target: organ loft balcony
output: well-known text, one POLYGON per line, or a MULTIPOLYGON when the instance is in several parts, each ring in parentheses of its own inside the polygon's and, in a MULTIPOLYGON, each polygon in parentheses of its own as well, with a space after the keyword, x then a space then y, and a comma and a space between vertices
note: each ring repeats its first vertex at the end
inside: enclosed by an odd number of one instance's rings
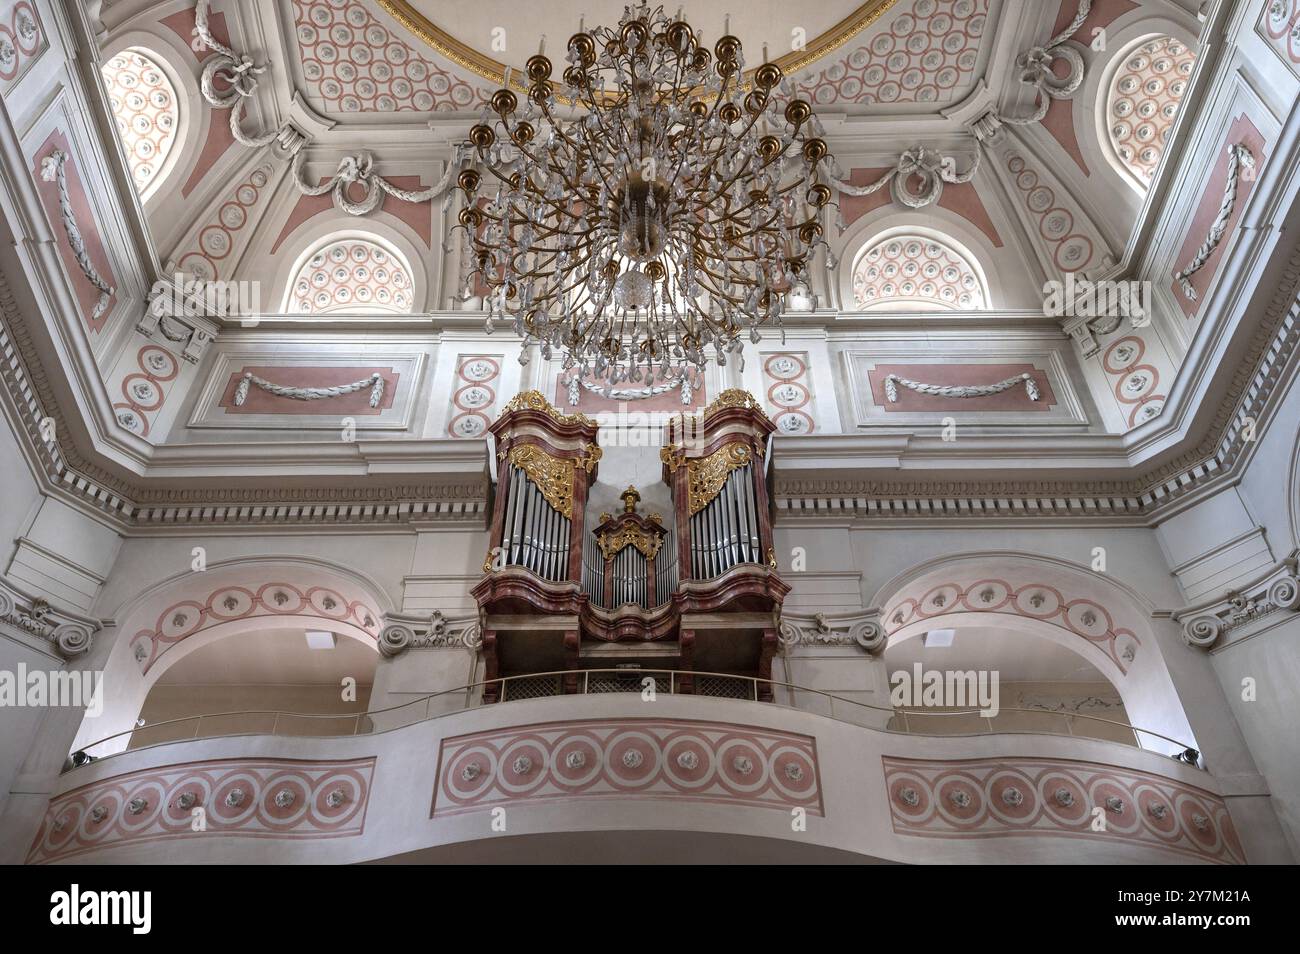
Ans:
POLYGON ((572 694, 588 683, 583 671, 614 669, 639 683, 638 670, 676 673, 672 690, 690 694, 699 688, 693 672, 707 672, 709 693, 770 701, 772 660, 778 648, 779 612, 790 587, 778 574, 773 544, 767 466, 773 424, 747 391, 727 390, 699 414, 672 416, 659 435, 659 460, 647 457, 642 446, 620 446, 624 433, 616 428, 601 429, 585 415, 559 413, 539 392, 525 392, 512 401, 492 427, 496 476, 488 552, 483 563, 484 578, 471 590, 481 613, 485 667, 484 702, 499 701, 503 684, 532 695, 572 694), (603 465, 635 479, 616 497, 622 502, 616 517, 593 492, 603 465))

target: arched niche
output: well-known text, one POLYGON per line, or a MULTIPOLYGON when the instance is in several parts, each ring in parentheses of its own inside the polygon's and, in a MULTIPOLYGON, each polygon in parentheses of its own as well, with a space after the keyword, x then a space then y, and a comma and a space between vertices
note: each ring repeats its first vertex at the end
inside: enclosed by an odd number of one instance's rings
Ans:
MULTIPOLYGON (((197 71, 192 64, 191 53, 175 34, 158 24, 133 28, 114 36, 101 52, 105 69, 120 56, 134 54, 144 57, 161 75, 161 87, 168 90, 174 99, 176 121, 169 147, 153 175, 145 183, 135 182, 141 202, 152 218, 162 207, 181 200, 182 185, 201 159, 211 122, 225 122, 225 112, 215 113, 208 108, 201 95, 197 71)), ((114 91, 104 75, 105 92, 111 103, 114 91)), ((123 143, 124 153, 129 148, 123 143)))
MULTIPOLYGON (((854 283, 857 268, 867 254, 881 243, 900 237, 910 237, 940 245, 972 272, 976 279, 982 303, 968 310, 984 310, 1002 308, 1033 286, 1018 287, 1024 280, 1019 276, 1006 276, 1001 273, 995 249, 987 237, 967 221, 947 210, 933 206, 922 211, 899 211, 897 207, 889 206, 873 211, 857 220, 839 237, 835 247, 839 262, 835 275, 835 291, 840 309, 844 311, 880 310, 880 306, 863 306, 856 300, 854 283)), ((927 303, 918 299, 916 304, 899 306, 899 311, 929 311, 962 310, 960 306, 927 303)))
POLYGON ((997 626, 1051 641, 1075 653, 1103 674, 1117 690, 1131 725, 1149 732, 1137 733, 1141 747, 1170 755, 1198 746, 1150 623, 1151 609, 1135 593, 1105 575, 1059 560, 1024 554, 1002 553, 973 553, 932 560, 901 574, 879 590, 872 605, 882 606, 881 620, 890 642, 914 638, 929 630, 997 626))
POLYGON ((967 311, 988 310, 990 297, 987 282, 977 260, 957 243, 932 231, 905 228, 891 230, 877 236, 858 252, 851 271, 851 282, 854 305, 860 310, 942 310, 967 311))
MULTIPOLYGON (((1116 20, 1107 28, 1104 50, 1096 51, 1083 84, 1075 95, 1074 126, 1080 149, 1094 176, 1102 169, 1108 181, 1122 180, 1129 198, 1126 203, 1136 211, 1149 188, 1149 180, 1144 181, 1122 159, 1111 136, 1112 91, 1125 74, 1127 64, 1141 47, 1158 40, 1171 40, 1183 46, 1195 58, 1199 53, 1196 28, 1171 16, 1153 16, 1134 9, 1116 20)), ((1176 119, 1176 114, 1165 123, 1171 132, 1176 119)), ((1189 87, 1192 76, 1184 75, 1189 87)))
POLYGON ((395 249, 368 236, 333 236, 311 248, 302 256, 287 284, 281 309, 284 313, 298 315, 360 314, 382 314, 405 315, 415 311, 415 290, 412 269, 405 256, 395 249))
MULTIPOLYGON (((431 281, 423 241, 404 223, 373 215, 363 222, 334 208, 308 218, 272 245, 273 231, 261 237, 250 252, 247 276, 266 283, 274 291, 267 304, 287 314, 307 314, 294 308, 296 281, 312 269, 312 259, 336 245, 363 245, 379 249, 406 274, 409 302, 401 308, 372 300, 313 314, 334 313, 387 315, 418 314, 426 310, 431 291, 431 281)), ((282 199, 292 211, 299 198, 296 189, 291 189, 282 199)))
POLYGON ((249 638, 262 631, 291 629, 329 631, 338 638, 356 640, 377 650, 384 614, 392 609, 380 588, 354 571, 315 560, 269 558, 233 560, 174 576, 133 597, 117 614, 117 633, 104 670, 100 713, 87 712, 76 737, 72 751, 88 749, 97 758, 128 747, 128 734, 98 745, 92 743, 133 730, 150 690, 169 669, 205 647, 231 637, 249 638))

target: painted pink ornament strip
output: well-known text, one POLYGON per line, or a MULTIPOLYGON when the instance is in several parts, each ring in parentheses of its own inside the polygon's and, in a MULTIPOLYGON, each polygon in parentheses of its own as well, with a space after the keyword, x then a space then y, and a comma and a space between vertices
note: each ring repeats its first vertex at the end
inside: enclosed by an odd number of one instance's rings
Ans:
POLYGON ((495 730, 443 740, 431 817, 487 810, 498 806, 555 800, 628 798, 681 800, 786 810, 799 807, 819 816, 824 814, 815 741, 811 737, 741 725, 687 720, 612 719, 555 723, 495 730))
POLYGON ((52 799, 27 858, 29 864, 49 863, 101 849, 162 840, 223 836, 298 839, 347 837, 363 833, 376 758, 372 757, 345 761, 317 761, 278 759, 236 759, 199 762, 147 769, 92 783, 52 799), (196 814, 201 809, 205 831, 193 831, 196 814))
POLYGON ((762 354, 766 404, 768 413, 781 434, 811 434, 815 429, 815 419, 813 415, 813 397, 807 352, 780 352, 762 354))
POLYGON ((1244 864, 1246 859, 1223 800, 1211 792, 1154 774, 1081 761, 1026 758, 927 761, 888 757, 881 758, 888 803, 895 832, 906 835, 966 839, 1033 835, 1071 837, 1134 844, 1172 851, 1213 863, 1244 864), (1097 817, 1104 818, 1104 829, 1095 831, 1097 817))
POLYGON ((313 617, 329 621, 346 622, 360 627, 377 639, 380 627, 379 614, 359 600, 350 601, 335 590, 317 586, 304 589, 286 583, 266 583, 254 589, 237 585, 228 585, 215 590, 202 600, 184 600, 170 605, 160 613, 153 629, 140 630, 131 639, 132 652, 143 673, 148 673, 159 657, 174 645, 191 636, 220 624, 238 620, 284 616, 313 617))
POLYGON ((118 384, 122 400, 113 403, 115 415, 122 428, 148 439, 151 427, 151 416, 160 410, 165 400, 168 385, 180 375, 180 363, 171 352, 157 345, 147 345, 139 349, 136 356, 136 370, 128 372, 118 384))
POLYGON ((968 584, 946 583, 933 586, 918 598, 904 598, 888 608, 884 614, 885 628, 890 634, 915 621, 956 612, 973 612, 1014 615, 1051 623, 1097 646, 1113 661, 1121 673, 1127 673, 1127 666, 1135 657, 1140 642, 1133 630, 1117 626, 1110 612, 1099 603, 1087 598, 1068 598, 1053 586, 1041 583, 1027 583, 1018 587, 1004 580, 989 578, 968 584))
POLYGON ((1300 0, 1269 0, 1264 6, 1256 26, 1257 32, 1293 73, 1300 77, 1300 0))
POLYGON ((478 439, 484 436, 492 420, 493 412, 498 401, 503 355, 458 355, 457 368, 451 397, 447 433, 449 437, 463 439, 478 439))
POLYGON ((18 0, 17 4, 0 4, 0 88, 7 88, 17 82, 49 47, 40 16, 31 0, 18 0))

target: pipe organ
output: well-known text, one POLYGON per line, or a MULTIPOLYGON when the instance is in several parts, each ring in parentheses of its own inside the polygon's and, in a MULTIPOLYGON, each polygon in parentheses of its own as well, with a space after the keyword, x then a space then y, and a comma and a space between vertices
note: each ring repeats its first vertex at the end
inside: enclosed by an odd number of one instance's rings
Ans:
POLYGON ((769 678, 781 603, 789 589, 776 571, 765 468, 772 423, 748 393, 727 390, 698 415, 673 417, 663 436, 660 476, 671 501, 670 514, 638 511, 643 494, 631 485, 621 493, 622 512, 589 517, 587 505, 605 450, 598 446, 596 423, 582 415, 562 415, 537 391, 514 397, 491 428, 498 470, 484 579, 471 590, 480 607, 488 702, 498 697, 492 678, 536 672, 568 671, 556 690, 577 692, 583 668, 679 669, 679 691, 696 691, 691 670, 769 678))

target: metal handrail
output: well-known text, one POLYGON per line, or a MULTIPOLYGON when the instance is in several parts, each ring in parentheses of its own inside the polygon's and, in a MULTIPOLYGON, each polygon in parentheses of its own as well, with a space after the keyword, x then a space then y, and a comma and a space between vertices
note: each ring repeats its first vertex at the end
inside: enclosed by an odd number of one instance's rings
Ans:
MULTIPOLYGON (((545 697, 534 696, 519 700, 509 700, 508 685, 522 680, 583 675, 582 692, 576 694, 562 693, 558 698, 580 695, 602 695, 615 693, 590 692, 590 676, 594 674, 614 674, 624 677, 668 676, 669 695, 691 695, 697 698, 717 698, 680 692, 682 677, 717 677, 750 683, 749 699, 758 701, 762 685, 821 696, 830 701, 830 718, 840 721, 852 721, 836 717, 833 706, 836 702, 901 718, 903 731, 883 727, 877 730, 902 735, 917 735, 906 728, 908 713, 927 717, 964 716, 983 713, 979 707, 934 710, 874 705, 813 688, 782 681, 735 674, 692 670, 646 669, 586 669, 548 671, 481 680, 457 687, 438 691, 383 709, 354 713, 301 713, 284 710, 239 710, 182 717, 133 727, 77 747, 75 754, 91 754, 93 748, 140 731, 196 721, 195 733, 190 739, 198 739, 202 720, 243 716, 274 716, 271 735, 277 737, 281 716, 293 719, 354 720, 352 732, 329 735, 296 736, 289 734, 285 737, 341 737, 361 735, 362 718, 373 718, 424 704, 425 712, 423 718, 379 731, 375 734, 481 708, 484 704, 480 703, 430 715, 429 704, 435 699, 494 686, 500 687, 501 704, 545 697)), ((1158 732, 1115 720, 1079 713, 1068 713, 1022 707, 999 707, 999 712, 1021 712, 1064 717, 1066 721, 1066 736, 1075 737, 1069 720, 1082 719, 1129 730, 1138 742, 1138 733, 1163 740, 1183 750, 1194 750, 1193 746, 1158 732)), ((991 717, 981 716, 989 726, 984 733, 955 733, 949 737, 994 734, 991 717)), ((185 740, 173 739, 109 754, 106 758, 128 751, 133 751, 185 740)), ((1015 729, 1011 734, 1037 734, 1058 736, 1062 733, 1015 729)), ((237 732, 207 738, 235 737, 262 733, 237 732)), ((810 711, 774 702, 770 704, 801 711, 810 711)))

